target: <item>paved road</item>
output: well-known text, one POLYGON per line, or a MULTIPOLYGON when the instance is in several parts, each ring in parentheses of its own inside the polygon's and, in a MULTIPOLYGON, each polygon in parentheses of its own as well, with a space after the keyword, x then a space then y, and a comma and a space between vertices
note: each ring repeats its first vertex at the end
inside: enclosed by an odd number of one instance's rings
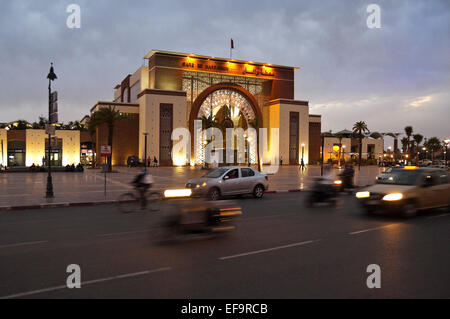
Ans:
POLYGON ((368 217, 361 212, 352 198, 347 199, 339 209, 321 206, 306 211, 301 203, 305 193, 267 194, 263 200, 245 198, 238 200, 244 211, 237 231, 225 237, 193 237, 177 243, 165 244, 153 242, 149 231, 158 216, 150 214, 121 215, 113 206, 105 206, 9 212, 0 213, 0 297, 51 298, 319 298, 450 298, 449 272, 450 266, 450 214, 446 211, 436 211, 408 220, 386 216, 368 217), (70 264, 81 265, 82 289, 65 289, 67 275, 66 268, 70 264), (378 264, 381 268, 381 289, 368 289, 366 285, 366 269, 369 264, 378 264))

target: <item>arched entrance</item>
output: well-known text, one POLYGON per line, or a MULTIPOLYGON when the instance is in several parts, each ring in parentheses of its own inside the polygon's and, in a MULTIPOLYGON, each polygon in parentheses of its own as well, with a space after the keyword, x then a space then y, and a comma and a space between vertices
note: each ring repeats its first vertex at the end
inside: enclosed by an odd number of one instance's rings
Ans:
MULTIPOLYGON (((261 128, 263 122, 262 113, 254 96, 244 88, 238 85, 231 83, 221 83, 212 86, 203 91, 194 102, 191 109, 189 121, 189 128, 192 136, 194 136, 194 120, 205 118, 218 124, 223 132, 224 140, 226 140, 225 135, 226 128, 241 128, 244 130, 251 126, 249 122, 257 118, 261 128)), ((192 137, 192 149, 194 153, 198 153, 198 149, 203 145, 195 145, 196 141, 192 137)), ((198 159, 196 159, 196 163, 199 164, 198 159)))

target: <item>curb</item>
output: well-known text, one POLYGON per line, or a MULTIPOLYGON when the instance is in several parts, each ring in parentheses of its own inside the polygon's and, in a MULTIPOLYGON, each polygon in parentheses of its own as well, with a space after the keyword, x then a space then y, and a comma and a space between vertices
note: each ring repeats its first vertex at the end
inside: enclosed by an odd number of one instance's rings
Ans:
POLYGON ((65 203, 45 204, 24 205, 18 206, 0 206, 0 211, 8 211, 29 210, 33 210, 49 208, 70 207, 96 206, 99 205, 112 204, 117 202, 117 200, 106 200, 102 201, 82 202, 65 203))
MULTIPOLYGON (((114 204, 119 200, 104 200, 102 201, 80 202, 71 202, 73 203, 65 202, 67 203, 43 204, 26 205, 16 206, 0 206, 0 211, 8 211, 29 210, 33 210, 49 208, 70 207, 96 206, 99 205, 114 204)), ((300 189, 292 189, 290 190, 266 191, 265 190, 265 194, 270 194, 291 193, 295 193, 305 191, 300 189)), ((361 188, 361 186, 355 186, 355 189, 361 188)), ((369 184, 365 186, 370 186, 369 184)))

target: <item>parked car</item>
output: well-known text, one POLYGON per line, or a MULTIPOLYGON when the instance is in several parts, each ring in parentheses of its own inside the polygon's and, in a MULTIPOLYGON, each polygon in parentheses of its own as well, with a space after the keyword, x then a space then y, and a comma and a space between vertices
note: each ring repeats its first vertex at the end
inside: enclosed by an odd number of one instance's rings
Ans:
POLYGON ((262 198, 265 192, 269 187, 268 176, 250 167, 239 167, 233 166, 231 167, 223 167, 215 169, 203 176, 204 177, 189 180, 185 187, 192 190, 193 196, 206 196, 212 200, 216 200, 223 196, 235 195, 252 194, 256 198, 262 198))
POLYGON ((127 160, 127 166, 130 167, 136 167, 142 165, 142 164, 137 156, 129 156, 127 160))
POLYGON ((407 167, 400 169, 396 169, 387 174, 383 174, 381 179, 377 179, 377 183, 356 193, 356 197, 367 212, 372 213, 377 211, 390 212, 399 212, 407 216, 414 215, 420 210, 444 207, 450 207, 450 187, 449 172, 440 169, 412 167, 407 167))

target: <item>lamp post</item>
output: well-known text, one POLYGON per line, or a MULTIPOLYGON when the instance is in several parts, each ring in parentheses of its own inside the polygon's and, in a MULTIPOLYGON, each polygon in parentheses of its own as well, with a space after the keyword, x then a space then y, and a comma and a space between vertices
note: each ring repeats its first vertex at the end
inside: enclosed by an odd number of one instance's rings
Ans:
MULTIPOLYGON (((46 194, 46 198, 52 198, 54 197, 52 180, 51 171, 51 134, 48 134, 48 139, 49 143, 48 148, 48 174, 47 181, 46 194)), ((50 71, 49 72, 47 76, 47 78, 49 81, 48 89, 49 95, 49 113, 48 122, 50 126, 51 124, 51 108, 52 104, 51 95, 51 81, 53 81, 58 78, 54 72, 53 63, 51 63, 50 71)))
POLYGON ((321 135, 321 148, 322 152, 320 153, 322 153, 321 160, 321 176, 323 176, 323 172, 324 160, 324 137, 325 136, 321 135))
POLYGON ((302 146, 302 162, 304 165, 304 156, 305 144, 300 145, 302 146))
POLYGON ((447 155, 448 151, 447 147, 448 149, 448 144, 450 143, 450 139, 446 139, 444 140, 445 150, 445 163, 446 167, 448 164, 447 155))
POLYGON ((144 150, 145 148, 144 155, 144 170, 147 171, 147 166, 148 162, 147 157, 147 137, 149 133, 143 133, 143 134, 145 138, 145 145, 144 150))
POLYGON ((425 155, 423 159, 426 160, 427 158, 427 156, 426 147, 423 147, 422 149, 425 153, 425 155))
POLYGON ((344 167, 345 165, 345 151, 346 145, 343 145, 342 148, 342 156, 344 167))

